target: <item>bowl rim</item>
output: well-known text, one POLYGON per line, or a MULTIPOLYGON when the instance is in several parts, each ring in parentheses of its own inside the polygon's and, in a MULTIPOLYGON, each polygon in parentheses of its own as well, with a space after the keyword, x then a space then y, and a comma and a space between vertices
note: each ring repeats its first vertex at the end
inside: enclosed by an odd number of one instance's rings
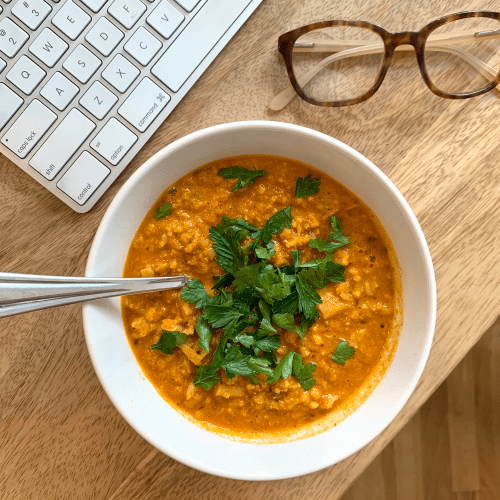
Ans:
MULTIPOLYGON (((171 143, 156 153, 135 171, 120 189, 108 207, 95 234, 86 264, 85 275, 90 277, 98 259, 98 250, 101 246, 109 224, 115 216, 116 210, 133 189, 136 184, 167 157, 175 151, 195 143, 200 139, 225 133, 252 130, 260 130, 294 132, 324 142, 328 142, 333 148, 338 148, 365 166, 379 180, 395 199, 407 218, 416 238, 426 273, 430 309, 426 318, 428 323, 421 328, 426 334, 425 342, 417 366, 405 391, 400 394, 397 403, 393 405, 393 410, 383 418, 383 422, 373 429, 362 444, 345 452, 339 460, 318 462, 312 460, 302 466, 299 472, 281 472, 278 468, 270 474, 261 475, 255 474, 248 475, 236 474, 211 464, 202 463, 167 445, 161 445, 132 419, 129 412, 108 385, 100 366, 94 357, 90 333, 91 321, 90 315, 94 302, 85 303, 82 309, 85 339, 93 367, 102 386, 108 397, 120 414, 137 433, 157 449, 178 461, 188 466, 204 472, 227 478, 247 480, 274 480, 291 478, 315 472, 339 462, 357 452, 378 436, 394 419, 404 406, 412 394, 421 376, 428 358, 433 339, 437 307, 437 296, 434 270, 430 253, 425 237, 416 217, 406 200, 389 178, 366 157, 351 147, 332 137, 309 128, 289 123, 256 120, 226 123, 198 130, 171 143)), ((286 446, 290 443, 277 443, 253 445, 249 443, 244 443, 250 446, 286 446)), ((303 441, 317 437, 317 434, 298 441, 303 441)))

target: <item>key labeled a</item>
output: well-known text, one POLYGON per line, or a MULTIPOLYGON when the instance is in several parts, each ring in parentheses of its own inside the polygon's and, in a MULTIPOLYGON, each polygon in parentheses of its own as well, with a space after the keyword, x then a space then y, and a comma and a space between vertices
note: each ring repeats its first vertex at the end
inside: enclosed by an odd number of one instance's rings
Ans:
POLYGON ((40 95, 46 99, 51 104, 59 110, 63 111, 78 93, 79 91, 78 87, 74 84, 60 72, 56 72, 47 83, 40 91, 40 95))

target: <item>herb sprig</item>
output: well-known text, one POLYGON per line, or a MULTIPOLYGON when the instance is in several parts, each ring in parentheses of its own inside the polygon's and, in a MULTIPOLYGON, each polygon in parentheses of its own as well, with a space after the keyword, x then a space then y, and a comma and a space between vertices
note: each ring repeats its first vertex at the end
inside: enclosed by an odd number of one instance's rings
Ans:
MULTIPOLYGON (((230 379, 237 375, 245 376, 252 384, 258 384, 257 374, 265 376, 268 384, 293 376, 305 390, 309 390, 316 382, 312 375, 316 367, 314 363, 304 365, 301 354, 291 351, 287 352, 279 361, 276 354, 281 345, 278 328, 296 333, 303 340, 309 327, 313 325, 319 316, 318 306, 323 302, 317 291, 331 282, 345 282, 343 266, 333 261, 333 256, 328 245, 326 250, 314 242, 319 238, 310 241, 309 246, 328 253, 324 258, 318 258, 302 263, 299 249, 291 252, 293 264, 277 267, 270 262, 275 252, 272 237, 292 225, 291 207, 288 206, 272 215, 260 229, 242 219, 222 217, 221 224, 210 228, 209 232, 218 265, 226 272, 222 275, 214 277, 213 295, 209 294, 202 283, 195 279, 189 280, 179 296, 201 311, 195 325, 199 347, 209 354, 213 336, 218 335, 218 342, 210 363, 197 367, 194 384, 207 390, 220 381, 219 371, 224 369, 226 376, 230 379)), ((151 347, 170 355, 174 347, 187 341, 187 336, 180 332, 163 331, 160 340, 151 347)), ((351 241, 343 235, 340 220, 333 215, 330 221, 332 230, 328 236, 332 241, 325 243, 343 246, 351 241)), ((353 355, 354 349, 341 343, 332 357, 333 361, 342 364, 353 355)))
POLYGON ((219 170, 218 175, 226 179, 237 179, 237 182, 232 191, 233 192, 237 191, 246 185, 255 182, 256 179, 268 173, 264 170, 259 170, 255 169, 251 170, 241 167, 237 166, 232 166, 230 167, 219 170))

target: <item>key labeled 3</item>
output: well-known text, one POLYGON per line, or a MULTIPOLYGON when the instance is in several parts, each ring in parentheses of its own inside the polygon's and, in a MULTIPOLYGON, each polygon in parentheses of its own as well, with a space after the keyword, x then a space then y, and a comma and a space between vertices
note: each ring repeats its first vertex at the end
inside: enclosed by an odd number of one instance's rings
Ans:
POLYGON ((22 21, 26 26, 32 30, 36 30, 51 11, 53 9, 44 0, 19 0, 18 1, 11 10, 12 14, 22 21))

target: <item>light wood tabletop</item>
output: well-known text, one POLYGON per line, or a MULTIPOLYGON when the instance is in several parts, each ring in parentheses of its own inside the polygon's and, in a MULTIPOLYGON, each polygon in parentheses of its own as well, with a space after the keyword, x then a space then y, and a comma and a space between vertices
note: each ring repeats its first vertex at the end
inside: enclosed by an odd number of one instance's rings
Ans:
POLYGON ((421 406, 500 313, 500 182, 499 155, 500 91, 465 100, 441 99, 430 92, 421 78, 414 54, 410 53, 396 57, 380 90, 365 103, 342 108, 320 108, 296 98, 281 112, 268 111, 267 102, 288 83, 284 64, 277 50, 277 38, 282 32, 316 21, 332 19, 360 19, 374 22, 391 31, 416 30, 444 14, 475 9, 499 10, 499 2, 471 0, 335 0, 265 0, 258 9, 92 211, 81 216, 73 212, 4 157, 0 157, 0 270, 8 272, 81 276, 96 229, 111 200, 129 176, 157 151, 186 134, 216 124, 244 120, 273 120, 299 124, 326 133, 355 148, 387 174, 409 202, 422 227, 432 255, 437 280, 438 308, 435 338, 426 368, 414 393, 394 422, 368 446, 339 464, 305 477, 272 482, 247 482, 223 479, 195 471, 158 452, 129 426, 110 403, 93 370, 84 341, 81 307, 76 305, 1 320, 0 342, 0 499, 59 499, 63 498, 128 499, 299 499, 337 499, 421 406))

